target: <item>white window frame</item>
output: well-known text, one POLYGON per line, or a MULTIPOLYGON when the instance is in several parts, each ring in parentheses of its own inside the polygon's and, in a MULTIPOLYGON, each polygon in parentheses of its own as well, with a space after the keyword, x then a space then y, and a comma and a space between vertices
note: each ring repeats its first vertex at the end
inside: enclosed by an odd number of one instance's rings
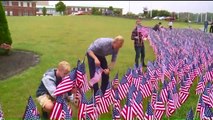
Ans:
POLYGON ((26 1, 23 1, 23 7, 28 7, 28 5, 26 1))
POLYGON ((9 2, 9 6, 12 6, 12 1, 7 1, 9 2))
POLYGON ((88 10, 87 9, 89 8, 85 8, 86 13, 88 10))
POLYGON ((32 7, 32 2, 29 2, 29 7, 32 7))
POLYGON ((21 2, 19 0, 18 2, 18 6, 21 6, 21 2))
POLYGON ((78 8, 76 6, 75 11, 78 11, 78 8))
POLYGON ((13 16, 13 11, 10 11, 10 16, 13 16))
POLYGON ((5 15, 7 16, 8 14, 7 13, 9 12, 5 11, 5 15))

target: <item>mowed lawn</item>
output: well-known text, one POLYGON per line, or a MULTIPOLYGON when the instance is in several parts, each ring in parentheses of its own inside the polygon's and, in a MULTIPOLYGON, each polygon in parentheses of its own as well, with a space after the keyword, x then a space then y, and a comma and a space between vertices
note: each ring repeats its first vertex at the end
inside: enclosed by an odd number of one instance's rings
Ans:
MULTIPOLYGON (((39 64, 19 74, 7 79, 0 82, 0 102, 6 119, 21 119, 24 113, 27 102, 28 97, 31 95, 36 103, 39 110, 41 109, 36 100, 35 93, 42 77, 43 73, 48 69, 56 66, 60 61, 65 60, 69 62, 74 68, 78 59, 83 59, 86 51, 88 47, 96 38, 103 37, 114 37, 117 35, 121 35, 125 38, 125 42, 123 47, 120 51, 118 55, 117 63, 114 70, 110 73, 110 79, 113 79, 116 73, 119 71, 119 80, 129 67, 133 67, 135 54, 133 46, 133 42, 130 38, 131 32, 135 26, 135 20, 131 19, 116 18, 112 17, 94 16, 43 16, 37 17, 7 17, 9 26, 13 40, 13 49, 19 49, 23 50, 32 51, 40 55, 40 60, 39 64)), ((187 101, 170 119, 184 119, 191 106, 193 106, 194 110, 197 103, 198 96, 196 96, 194 90, 197 83, 193 83, 193 89, 191 89, 191 94, 187 101)), ((145 41, 146 56, 145 61, 152 60, 156 60, 152 49, 149 45, 149 41, 145 41)), ((153 26, 160 21, 149 20, 151 21, 142 21, 143 26, 153 26)), ((184 28, 188 27, 186 23, 178 23, 174 22, 174 27, 184 28)), ((106 119, 111 119, 112 114, 110 112, 109 114, 105 114, 99 117, 101 120, 106 119)), ((199 28, 203 26, 194 24, 191 26, 194 28, 199 28)), ((75 108, 73 116, 75 120, 77 115, 77 110, 75 108)), ((167 27, 168 22, 162 20, 162 24, 167 27)), ((147 98, 144 101, 144 110, 146 110, 147 98)), ((87 73, 89 73, 88 69, 87 58, 86 61, 87 73)), ((111 56, 106 58, 110 61, 111 56)), ((91 94, 87 94, 89 99, 90 95, 91 94)), ((124 101, 121 102, 124 104, 124 101)))

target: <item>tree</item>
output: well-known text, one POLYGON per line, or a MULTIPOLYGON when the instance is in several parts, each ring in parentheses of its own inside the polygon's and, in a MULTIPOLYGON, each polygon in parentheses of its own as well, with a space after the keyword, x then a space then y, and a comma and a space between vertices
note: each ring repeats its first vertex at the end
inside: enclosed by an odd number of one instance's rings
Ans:
POLYGON ((102 13, 102 11, 99 11, 98 8, 93 7, 92 10, 92 14, 95 15, 101 15, 102 13))
POLYGON ((116 8, 113 12, 114 14, 120 16, 118 15, 122 15, 121 10, 117 9, 116 8))
POLYGON ((63 12, 63 15, 66 9, 66 5, 61 1, 59 1, 55 6, 56 11, 59 12, 60 12, 61 15, 63 12))
POLYGON ((111 6, 109 6, 108 10, 114 11, 113 10, 115 9, 111 6))
POLYGON ((171 16, 170 12, 169 12, 165 10, 160 10, 159 12, 159 16, 171 16))
POLYGON ((42 10, 43 16, 45 16, 47 12, 47 11, 46 7, 43 7, 42 10))
MULTIPOLYGON (((8 26, 7 20, 6 18, 4 9, 2 5, 2 2, 0 2, 0 22, 1 20, 0 25, 0 45, 5 46, 9 46, 7 45, 11 46, 12 42, 12 40, 8 26)), ((3 54, 7 54, 9 53, 9 49, 5 49, 3 48, 0 53, 1 55, 3 54)))

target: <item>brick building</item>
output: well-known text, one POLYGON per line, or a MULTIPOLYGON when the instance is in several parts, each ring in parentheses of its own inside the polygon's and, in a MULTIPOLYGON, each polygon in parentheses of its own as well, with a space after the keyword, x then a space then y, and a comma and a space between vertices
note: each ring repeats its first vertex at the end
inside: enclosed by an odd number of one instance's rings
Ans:
POLYGON ((8 16, 35 16, 36 14, 36 2, 34 1, 2 1, 3 6, 5 10, 5 14, 8 16))
MULTIPOLYGON (((66 12, 64 12, 68 15, 81 11, 87 13, 87 14, 91 14, 92 13, 92 9, 93 7, 79 6, 67 6, 66 12)), ((108 7, 94 7, 97 8, 100 12, 101 10, 102 14, 106 14, 104 13, 108 12, 108 7)), ((118 10, 121 11, 122 14, 122 8, 114 8, 114 10, 118 10)))

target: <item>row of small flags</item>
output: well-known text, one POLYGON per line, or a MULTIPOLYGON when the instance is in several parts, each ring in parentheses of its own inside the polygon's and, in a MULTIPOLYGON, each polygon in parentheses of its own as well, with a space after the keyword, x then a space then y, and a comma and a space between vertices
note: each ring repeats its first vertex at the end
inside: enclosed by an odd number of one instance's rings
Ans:
MULTIPOLYGON (((85 94, 90 88, 87 79, 84 61, 83 62, 77 61, 77 67, 72 69, 69 75, 63 78, 62 82, 58 85, 54 94, 57 96, 53 109, 50 115, 50 119, 72 119, 72 111, 63 98, 62 95, 66 93, 75 87, 79 88, 78 89, 79 100, 78 119, 88 119, 97 120, 99 115, 110 112, 109 108, 112 104, 112 120, 124 118, 126 120, 130 120, 134 118, 151 120, 156 119, 162 119, 164 113, 169 119, 174 113, 174 112, 182 106, 188 98, 190 94, 189 92, 192 85, 196 78, 200 78, 195 92, 199 97, 199 101, 196 107, 196 113, 199 113, 200 119, 212 119, 213 115, 211 109, 213 106, 213 93, 212 89, 213 71, 213 52, 212 41, 213 37, 207 34, 205 36, 198 31, 192 30, 184 30, 175 29, 168 31, 156 32, 148 28, 150 38, 149 40, 150 44, 153 48, 156 55, 156 60, 152 62, 148 62, 146 71, 142 73, 142 67, 130 69, 126 71, 119 83, 118 74, 115 77, 112 82, 108 84, 106 91, 104 93, 99 89, 88 101, 85 94), (147 105, 147 109, 144 113, 143 106, 143 99, 148 97, 152 98, 147 105), (126 104, 122 107, 120 103, 126 98, 126 104), (115 85, 118 86, 117 88, 111 87, 115 85), (159 84, 163 86, 160 88, 159 84)), ((27 106, 24 115, 24 119, 40 119, 39 114, 32 97, 29 97, 27 106)), ((101 79, 101 68, 97 68, 95 75, 89 82, 91 84, 93 84, 101 79)), ((195 117, 191 108, 187 115, 187 119, 191 120, 195 117)))

